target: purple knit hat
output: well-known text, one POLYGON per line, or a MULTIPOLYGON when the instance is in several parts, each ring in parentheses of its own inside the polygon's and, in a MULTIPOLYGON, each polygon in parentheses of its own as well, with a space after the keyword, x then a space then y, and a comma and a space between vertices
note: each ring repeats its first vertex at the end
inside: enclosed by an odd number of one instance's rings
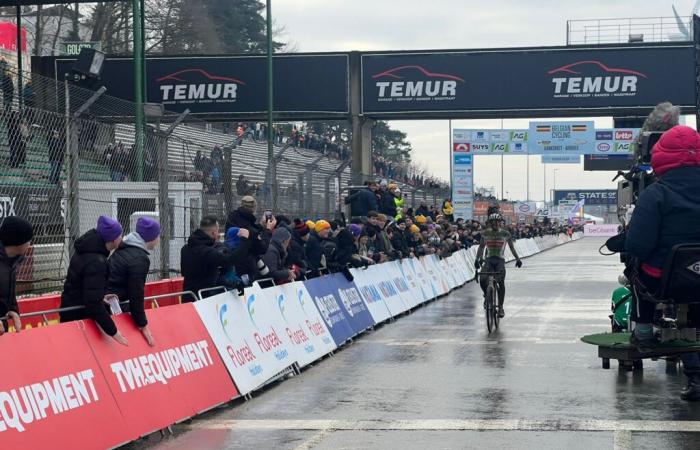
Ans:
POLYGON ((349 231, 354 235, 352 236, 359 237, 362 232, 362 228, 360 225, 356 224, 353 223, 348 226, 349 231))
POLYGON ((122 227, 117 220, 110 217, 105 216, 101 216, 98 218, 96 230, 98 234, 102 239, 106 243, 111 242, 115 240, 120 237, 123 233, 122 227))
POLYGON ((160 235, 160 226, 159 222, 149 217, 141 217, 137 220, 136 227, 136 231, 141 237, 146 242, 150 242, 156 240, 160 235))

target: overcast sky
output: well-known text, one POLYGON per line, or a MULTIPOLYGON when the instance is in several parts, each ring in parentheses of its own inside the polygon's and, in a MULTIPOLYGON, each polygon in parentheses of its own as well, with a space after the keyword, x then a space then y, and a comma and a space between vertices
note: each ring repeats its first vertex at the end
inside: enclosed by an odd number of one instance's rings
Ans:
MULTIPOLYGON (((566 20, 643 17, 673 17, 671 6, 675 5, 681 16, 690 16, 696 0, 589 0, 585 2, 576 0, 273 0, 273 15, 277 24, 285 26, 286 32, 282 40, 293 42, 299 51, 402 50, 435 49, 458 49, 566 45, 566 20)), ((414 149, 414 161, 424 164, 432 173, 449 180, 449 145, 448 120, 435 121, 392 121, 390 126, 406 131, 414 149)), ((553 189, 555 168, 557 188, 613 188, 611 172, 584 172, 582 165, 547 165, 547 189, 553 189)), ((522 156, 505 157, 504 171, 505 175, 504 191, 513 199, 525 199, 527 194, 526 158, 522 156)), ((496 156, 478 156, 475 163, 475 186, 495 187, 500 193, 501 179, 501 158, 496 156)), ((539 156, 530 158, 530 199, 541 200, 544 192, 544 171, 539 156)), ((501 120, 454 120, 452 128, 500 128, 501 120)), ((505 119, 504 128, 527 128, 528 120, 505 119)), ((596 126, 612 127, 611 118, 596 118, 596 126)), ((693 117, 687 125, 695 126, 693 117)), ((674 32, 671 19, 669 32, 674 32)))

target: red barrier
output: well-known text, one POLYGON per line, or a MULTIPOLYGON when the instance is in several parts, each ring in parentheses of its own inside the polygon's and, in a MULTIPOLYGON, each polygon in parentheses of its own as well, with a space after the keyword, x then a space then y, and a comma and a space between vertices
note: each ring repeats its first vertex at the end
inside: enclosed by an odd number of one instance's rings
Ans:
POLYGON ((25 332, 5 334, 0 341, 0 352, 6 355, 16 355, 6 367, 0 380, 0 443, 3 448, 76 448, 84 449, 113 447, 129 441, 126 424, 115 403, 106 381, 81 328, 83 322, 75 322, 25 332))
MULTIPOLYGON (((18 300, 18 305, 20 310, 20 314, 25 314, 35 312, 45 311, 60 308, 61 296, 60 294, 52 294, 38 297, 22 299, 18 300)), ((33 328, 47 326, 42 316, 35 316, 33 317, 27 317, 22 319, 22 325, 23 329, 33 328)), ((59 315, 57 314, 48 314, 47 317, 51 325, 57 324, 59 320, 59 315)))
POLYGON ((209 335, 191 303, 166 308, 150 310, 146 314, 157 346, 149 347, 141 333, 127 314, 115 317, 116 326, 129 342, 129 346, 122 346, 104 335, 92 321, 86 321, 86 335, 120 410, 124 415, 128 427, 139 432, 133 439, 160 429, 235 398, 238 393, 209 335))
POLYGON ((43 448, 48 447, 89 449, 112 448, 190 417, 236 397, 238 393, 192 303, 168 308, 150 310, 146 313, 157 345, 149 347, 131 319, 125 315, 114 317, 119 329, 129 341, 129 346, 123 346, 106 336, 90 321, 72 322, 25 332, 5 334, 0 341, 0 353, 18 355, 0 378, 0 447, 43 448))

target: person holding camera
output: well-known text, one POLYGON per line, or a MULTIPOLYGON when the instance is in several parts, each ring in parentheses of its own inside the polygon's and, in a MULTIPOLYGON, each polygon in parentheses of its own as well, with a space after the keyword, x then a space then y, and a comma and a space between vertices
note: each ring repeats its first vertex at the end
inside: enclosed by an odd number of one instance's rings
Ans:
MULTIPOLYGON (((664 133, 652 149, 651 165, 658 180, 640 194, 626 233, 625 250, 639 262, 639 268, 633 276, 634 281, 636 326, 630 340, 642 352, 650 352, 657 343, 652 324, 657 303, 646 301, 643 295, 639 295, 640 285, 651 294, 658 290, 666 257, 675 245, 700 242, 700 136, 693 128, 678 125, 664 133)), ((688 385, 680 397, 686 400, 700 400, 700 364, 697 354, 684 355, 684 370, 688 378, 688 385)), ((689 320, 692 326, 700 327, 700 305, 691 305, 689 320)))
POLYGON ((241 200, 241 206, 229 214, 226 226, 226 231, 233 227, 244 229, 248 231, 251 244, 248 251, 241 254, 234 264, 235 270, 238 276, 247 276, 251 283, 256 279, 267 275, 269 271, 262 260, 262 256, 267 252, 270 243, 272 232, 276 226, 276 221, 271 211, 265 211, 262 219, 259 223, 255 215, 257 204, 256 199, 252 196, 244 196, 241 200))

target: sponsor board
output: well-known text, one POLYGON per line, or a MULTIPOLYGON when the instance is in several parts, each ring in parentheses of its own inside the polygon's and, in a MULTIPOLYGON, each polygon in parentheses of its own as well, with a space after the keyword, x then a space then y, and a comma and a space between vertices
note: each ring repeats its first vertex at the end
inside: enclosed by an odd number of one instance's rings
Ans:
POLYGON ((603 224, 599 225, 591 224, 585 224, 584 227, 584 236, 591 237, 610 237, 615 236, 619 233, 618 231, 619 225, 615 224, 603 224))
POLYGON ((280 337, 283 330, 275 329, 265 317, 265 301, 252 287, 244 290, 244 295, 240 296, 234 292, 223 293, 194 303, 195 309, 204 323, 227 369, 234 381, 240 393, 244 395, 258 388, 275 375, 286 368, 289 357, 289 350, 284 346, 280 337))
POLYGON ((565 122, 561 121, 555 122, 531 121, 529 131, 528 150, 530 154, 570 154, 579 155, 587 153, 591 153, 595 142, 595 129, 593 121, 571 121, 565 122))
POLYGON ((238 396, 237 391, 214 344, 206 327, 197 317, 193 302, 168 307, 148 310, 148 322, 156 343, 154 347, 149 346, 128 314, 113 316, 116 326, 129 342, 128 346, 118 345, 113 339, 106 337, 93 321, 84 321, 85 332, 93 352, 112 392, 115 401, 129 426, 140 431, 142 435, 161 429, 238 396), (153 408, 152 405, 162 405, 167 397, 167 408, 153 408))
POLYGON ((542 164, 580 164, 582 159, 581 160, 581 155, 552 155, 549 154, 541 156, 542 160, 542 164))
POLYGON ((379 324, 394 316, 390 311, 384 298, 383 294, 371 273, 375 270, 376 266, 370 266, 364 269, 354 268, 350 269, 354 278, 354 282, 358 289, 375 323, 379 324))
POLYGON ((585 200, 586 205, 617 205, 617 190, 554 190, 554 202, 563 206, 570 206, 574 205, 581 200, 585 200))

